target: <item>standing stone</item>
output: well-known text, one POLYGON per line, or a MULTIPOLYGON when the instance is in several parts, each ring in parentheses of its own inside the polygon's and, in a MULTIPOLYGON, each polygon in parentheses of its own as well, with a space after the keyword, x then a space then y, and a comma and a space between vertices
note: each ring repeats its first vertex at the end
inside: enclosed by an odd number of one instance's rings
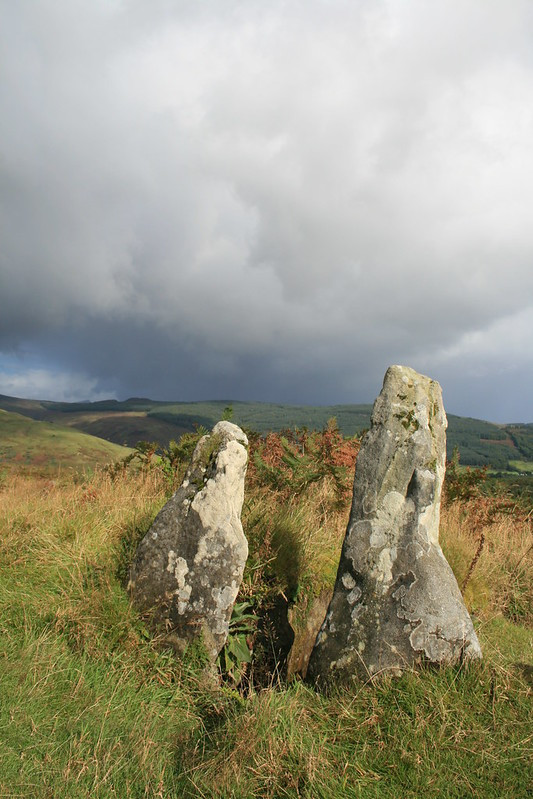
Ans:
POLYGON ((222 421, 215 426, 211 434, 203 437, 198 444, 182 485, 160 512, 139 546, 131 570, 129 587, 133 601, 155 629, 165 633, 165 639, 181 655, 192 641, 201 639, 211 661, 215 660, 227 638, 230 617, 241 582, 248 549, 240 518, 243 503, 248 441, 242 430, 230 422, 222 421))
POLYGON ((333 597, 310 659, 308 677, 317 684, 346 683, 356 678, 364 679, 385 671, 397 672, 421 663, 445 664, 482 657, 480 647, 454 575, 439 546, 439 521, 441 489, 445 470, 445 429, 447 424, 439 384, 407 367, 391 366, 386 373, 382 390, 374 405, 370 429, 363 442, 358 456, 351 514, 341 556, 333 597))

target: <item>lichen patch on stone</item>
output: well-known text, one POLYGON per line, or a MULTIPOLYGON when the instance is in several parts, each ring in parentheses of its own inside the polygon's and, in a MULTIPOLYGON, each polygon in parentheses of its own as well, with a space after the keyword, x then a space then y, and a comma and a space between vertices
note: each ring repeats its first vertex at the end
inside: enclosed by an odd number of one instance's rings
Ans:
POLYGON ((169 550, 168 555, 167 568, 166 566, 167 571, 173 574, 178 584, 179 589, 183 587, 185 582, 185 576, 189 571, 187 562, 182 556, 177 556, 174 550, 169 550))

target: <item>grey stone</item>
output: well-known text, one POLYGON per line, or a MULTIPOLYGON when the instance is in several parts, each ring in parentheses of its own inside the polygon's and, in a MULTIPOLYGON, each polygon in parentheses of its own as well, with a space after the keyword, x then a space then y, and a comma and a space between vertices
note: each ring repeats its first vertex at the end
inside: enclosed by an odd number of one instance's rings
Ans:
POLYGON ((308 678, 318 684, 349 682, 355 678, 367 678, 385 672, 398 672, 422 663, 445 664, 482 657, 480 647, 453 573, 439 546, 440 497, 445 468, 445 431, 447 423, 439 384, 407 367, 391 366, 386 373, 382 390, 374 405, 370 429, 362 443, 357 462, 351 514, 343 547, 333 596, 310 659, 308 678))
POLYGON ((332 588, 321 591, 319 595, 311 598, 304 609, 298 608, 298 610, 290 609, 288 615, 288 619, 294 631, 294 641, 290 651, 287 666, 287 680, 297 675, 305 678, 310 657, 320 628, 323 622, 332 597, 332 588))
POLYGON ((164 639, 181 655, 191 642, 201 639, 211 661, 215 660, 227 638, 229 621, 241 582, 248 549, 240 518, 243 503, 248 441, 242 430, 230 422, 222 421, 215 426, 211 434, 202 438, 195 449, 191 463, 181 486, 159 513, 139 546, 131 568, 129 588, 134 603, 153 628, 164 634, 164 639))

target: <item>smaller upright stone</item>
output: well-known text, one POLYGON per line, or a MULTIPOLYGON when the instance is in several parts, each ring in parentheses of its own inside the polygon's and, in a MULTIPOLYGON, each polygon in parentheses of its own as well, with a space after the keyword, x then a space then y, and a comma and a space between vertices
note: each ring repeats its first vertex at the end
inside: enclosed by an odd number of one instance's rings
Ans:
POLYGON ((182 485, 160 512, 140 544, 131 570, 129 588, 133 601, 155 629, 165 633, 165 639, 181 655, 192 641, 201 639, 211 661, 215 660, 227 638, 232 610, 241 583, 248 550, 240 518, 244 495, 244 482, 247 464, 247 438, 239 426, 223 420, 215 426, 211 434, 203 437, 198 444, 182 485))
POLYGON ((308 677, 317 684, 365 679, 382 672, 397 672, 421 663, 445 664, 482 657, 479 643, 453 573, 439 546, 440 498, 445 469, 445 429, 447 424, 439 384, 407 367, 391 366, 386 373, 382 390, 374 405, 370 429, 363 441, 357 461, 351 514, 341 556, 333 597, 310 659, 308 677))

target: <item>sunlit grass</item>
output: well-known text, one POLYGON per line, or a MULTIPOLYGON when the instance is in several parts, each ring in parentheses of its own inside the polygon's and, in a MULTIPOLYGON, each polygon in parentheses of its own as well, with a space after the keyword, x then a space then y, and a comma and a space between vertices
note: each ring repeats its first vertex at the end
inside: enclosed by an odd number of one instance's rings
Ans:
POLYGON ((3 464, 1 472, 24 471, 28 473, 41 474, 45 473, 55 477, 61 471, 72 477, 73 471, 78 472, 82 470, 91 471, 98 466, 124 457, 130 450, 109 441, 86 434, 68 427, 43 421, 36 421, 28 417, 0 409, 0 460, 3 464))
MULTIPOLYGON (((530 610, 532 577, 531 520, 522 515, 496 515, 480 529, 481 507, 473 503, 449 505, 442 513, 442 541, 460 582, 468 572, 483 528, 486 542, 466 589, 485 656, 484 663, 466 668, 428 670, 323 696, 299 681, 241 693, 207 683, 193 662, 178 662, 151 639, 131 605, 125 587, 131 553, 167 496, 168 484, 156 469, 112 478, 104 472, 82 480, 59 481, 11 476, 0 487, 0 796, 5 797, 211 797, 336 799, 342 797, 528 797, 532 753, 531 680, 533 645, 530 610)), ((249 598, 268 590, 285 591, 296 604, 332 584, 350 507, 338 505, 334 488, 327 480, 282 503, 276 493, 249 482, 243 523, 251 545, 243 592, 249 598)))

